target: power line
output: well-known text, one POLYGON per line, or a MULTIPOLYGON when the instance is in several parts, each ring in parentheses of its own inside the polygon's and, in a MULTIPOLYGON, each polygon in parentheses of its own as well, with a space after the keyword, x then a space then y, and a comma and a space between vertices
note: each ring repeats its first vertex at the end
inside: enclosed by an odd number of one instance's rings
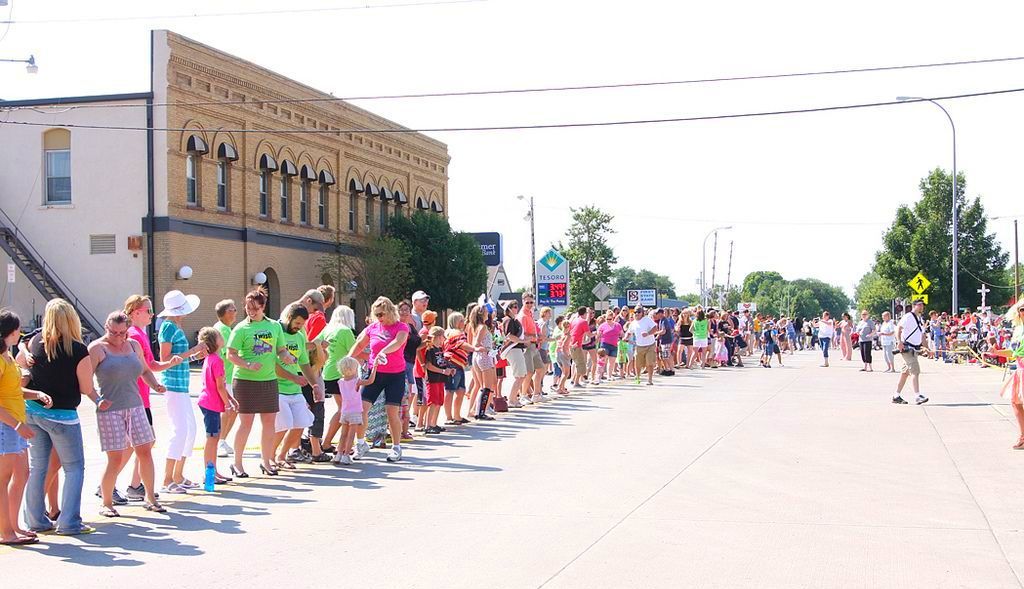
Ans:
POLYGON ((204 13, 157 15, 60 18, 12 20, 0 21, 0 24, 56 24, 79 23, 114 22, 179 19, 212 18, 244 16, 259 16, 291 14, 321 13, 354 10, 381 9, 476 3, 486 2, 490 0, 433 0, 424 2, 410 2, 374 5, 369 4, 348 6, 250 11, 204 13))
MULTIPOLYGON (((632 213, 616 213, 612 216, 619 217, 659 220, 684 223, 703 224, 721 224, 767 226, 881 226, 888 225, 888 221, 871 222, 867 221, 796 221, 774 220, 752 220, 748 221, 732 219, 709 219, 672 217, 664 215, 648 215, 632 213)), ((566 207, 550 205, 539 205, 535 207, 552 210, 569 210, 574 207, 566 207)))
MULTIPOLYGON (((951 100, 987 96, 1002 95, 1023 92, 1024 88, 1014 88, 898 101, 898 100, 795 109, 683 117, 590 122, 463 127, 440 127, 415 129, 401 128, 361 128, 331 130, 303 128, 259 129, 217 129, 218 131, 242 134, 256 133, 271 134, 305 134, 309 135, 351 133, 404 134, 421 133, 496 131, 607 127, 737 119, 839 111, 911 104, 931 100, 951 100)), ((136 131, 179 132, 193 131, 196 129, 159 127, 143 127, 112 125, 97 125, 68 123, 60 126, 67 128, 136 131)), ((31 126, 53 126, 44 123, 21 121, 2 121, 0 124, 31 126)))
MULTIPOLYGON (((458 97, 560 92, 651 87, 778 79, 892 71, 1023 61, 1024 56, 1010 57, 917 64, 839 69, 741 76, 702 78, 680 80, 564 86, 423 93, 411 93, 384 95, 254 100, 188 101, 153 103, 153 107, 226 105, 259 103, 272 104, 320 103, 343 101, 458 97)), ((116 108, 139 108, 146 105, 124 103, 82 105, 69 107, 73 109, 116 108)))
POLYGON ((990 287, 1004 289, 1014 290, 1016 286, 1010 285, 1008 286, 1004 285, 1000 285, 992 284, 984 279, 981 278, 972 272, 966 267, 961 266, 959 267, 980 282, 990 287))

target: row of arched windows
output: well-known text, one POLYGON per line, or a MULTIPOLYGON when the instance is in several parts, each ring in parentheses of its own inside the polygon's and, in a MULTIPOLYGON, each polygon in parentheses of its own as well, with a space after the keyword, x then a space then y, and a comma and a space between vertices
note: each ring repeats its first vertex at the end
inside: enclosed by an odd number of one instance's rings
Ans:
MULTIPOLYGON (((261 144, 257 150, 258 156, 255 166, 258 176, 258 213, 261 218, 330 229, 329 203, 330 199, 330 187, 336 185, 336 179, 328 164, 323 160, 315 167, 311 162, 297 166, 282 149, 277 158, 269 145, 261 144), (298 190, 298 208, 294 206, 296 183, 298 190)), ((412 202, 398 181, 389 187, 382 177, 380 184, 369 173, 361 178, 356 170, 350 170, 348 183, 345 187, 349 193, 348 230, 354 233, 373 231, 378 225, 382 231, 391 215, 407 214, 410 207, 441 214, 445 211, 435 192, 427 196, 420 188, 412 202), (364 212, 362 227, 359 222, 360 201, 364 212)), ((216 161, 216 209, 223 211, 231 210, 231 167, 239 158, 238 152, 229 141, 219 141, 212 155, 209 144, 198 134, 192 134, 184 141, 186 205, 193 207, 204 207, 202 190, 201 165, 203 156, 210 154, 216 161)))

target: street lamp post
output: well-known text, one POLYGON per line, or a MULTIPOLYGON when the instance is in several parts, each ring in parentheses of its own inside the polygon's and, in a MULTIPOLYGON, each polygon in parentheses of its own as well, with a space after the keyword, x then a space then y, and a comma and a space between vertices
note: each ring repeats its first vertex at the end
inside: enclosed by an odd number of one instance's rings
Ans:
POLYGON ((32 74, 38 73, 38 67, 34 59, 34 55, 30 55, 28 59, 0 59, 0 62, 9 63, 23 63, 27 64, 26 69, 27 73, 32 74))
POLYGON ((952 314, 956 315, 958 311, 958 251, 959 237, 958 233, 959 221, 959 213, 957 203, 957 176, 956 153, 956 131, 954 122, 948 110, 938 102, 932 99, 920 97, 898 96, 897 101, 925 101, 933 104, 943 111, 949 121, 952 131, 953 156, 952 161, 952 314))
MULTIPOLYGON (((531 291, 536 297, 537 291, 536 260, 537 261, 535 246, 535 226, 534 199, 531 195, 529 198, 529 211, 526 217, 530 223, 530 231, 531 255, 530 266, 532 273, 532 286, 531 291)), ((522 194, 515 197, 519 200, 524 200, 525 198, 522 194)))
POLYGON ((702 248, 702 260, 701 283, 701 297, 703 306, 708 307, 708 297, 706 281, 706 247, 707 241, 713 234, 717 234, 718 230, 728 230, 732 229, 732 226, 721 226, 713 229, 704 237, 702 248))

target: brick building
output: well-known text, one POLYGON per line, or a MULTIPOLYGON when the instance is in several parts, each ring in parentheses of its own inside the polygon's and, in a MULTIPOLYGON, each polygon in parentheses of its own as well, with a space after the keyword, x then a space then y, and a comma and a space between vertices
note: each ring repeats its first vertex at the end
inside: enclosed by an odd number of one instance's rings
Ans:
MULTIPOLYGON (((262 279, 271 293, 270 313, 314 285, 336 281, 318 272, 316 261, 326 252, 358 257, 360 244, 392 215, 410 215, 416 208, 447 215, 447 146, 415 132, 361 132, 357 129, 408 131, 395 123, 241 59, 165 30, 152 32, 151 92, 138 94, 0 102, 0 112, 9 111, 9 119, 30 125, 0 125, 0 227, 6 256, 18 266, 18 277, 7 300, 24 318, 40 312, 46 299, 58 294, 74 301, 86 319, 103 317, 134 292, 150 293, 159 309, 163 294, 174 288, 201 296, 201 310, 185 320, 186 334, 215 321, 212 306, 220 298, 238 298, 262 279), (82 127, 125 127, 121 130, 82 127)), ((340 280, 341 301, 349 300, 348 280, 340 280)))

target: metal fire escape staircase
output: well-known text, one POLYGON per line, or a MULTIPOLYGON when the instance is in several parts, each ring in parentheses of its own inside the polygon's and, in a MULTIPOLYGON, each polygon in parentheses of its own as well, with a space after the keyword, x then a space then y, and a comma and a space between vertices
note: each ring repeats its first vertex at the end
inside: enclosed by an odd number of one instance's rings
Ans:
POLYGON ((84 338, 88 341, 103 335, 102 323, 88 310, 84 304, 58 276, 52 266, 50 266, 6 213, 0 208, 0 246, 39 292, 48 300, 55 298, 63 298, 73 305, 80 317, 84 338))

